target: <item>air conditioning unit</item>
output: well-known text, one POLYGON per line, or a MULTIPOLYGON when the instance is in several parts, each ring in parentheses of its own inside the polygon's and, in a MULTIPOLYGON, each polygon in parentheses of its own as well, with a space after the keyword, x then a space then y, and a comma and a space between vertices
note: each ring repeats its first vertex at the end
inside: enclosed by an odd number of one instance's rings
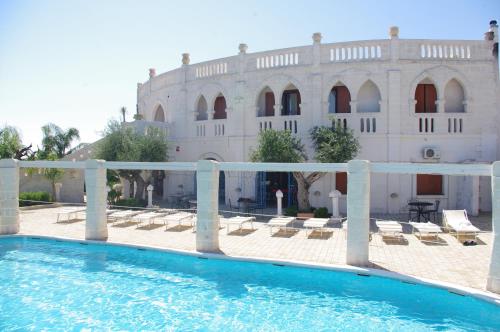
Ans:
POLYGON ((440 157, 440 151, 438 148, 430 147, 426 147, 423 151, 423 158, 426 159, 439 159, 440 157))

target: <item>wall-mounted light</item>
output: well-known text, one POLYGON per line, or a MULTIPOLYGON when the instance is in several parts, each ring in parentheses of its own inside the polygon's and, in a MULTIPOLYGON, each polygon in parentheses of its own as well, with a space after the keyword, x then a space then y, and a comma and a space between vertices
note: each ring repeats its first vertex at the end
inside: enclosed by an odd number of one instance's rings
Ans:
POLYGON ((176 152, 179 152, 180 150, 180 146, 176 146, 176 152))

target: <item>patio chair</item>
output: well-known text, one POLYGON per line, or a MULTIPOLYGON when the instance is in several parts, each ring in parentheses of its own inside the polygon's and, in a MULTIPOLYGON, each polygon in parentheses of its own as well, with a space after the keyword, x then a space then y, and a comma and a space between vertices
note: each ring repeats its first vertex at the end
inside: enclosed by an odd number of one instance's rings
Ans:
POLYGON ((115 223, 113 222, 121 221, 125 221, 129 220, 134 216, 143 212, 144 211, 138 210, 119 210, 121 211, 114 212, 110 214, 107 216, 108 222, 115 223))
POLYGON ((424 223, 416 222, 409 222, 413 229, 413 234, 414 234, 420 239, 425 236, 430 236, 434 235, 437 238, 442 231, 440 227, 437 225, 433 223, 429 222, 424 223), (418 233, 418 236, 415 234, 418 233))
POLYGON ((169 224, 174 223, 178 224, 177 225, 177 226, 181 226, 185 221, 189 222, 189 226, 193 227, 193 223, 192 220, 195 216, 195 214, 187 212, 181 212, 183 211, 171 214, 168 214, 162 217, 158 218, 158 220, 163 221, 165 226, 166 231, 168 228, 169 224))
POLYGON ((303 225, 306 230, 306 238, 308 235, 307 231, 308 229, 313 231, 315 230, 319 230, 320 232, 321 237, 324 230, 324 229, 330 220, 329 218, 311 218, 304 220, 304 221, 303 225))
POLYGON ((77 219, 78 215, 78 213, 86 212, 86 208, 64 208, 60 210, 59 210, 57 215, 57 219, 56 223, 73 220, 77 219))
POLYGON ((377 220, 375 221, 377 228, 378 226, 378 233, 383 237, 390 237, 399 239, 403 239, 403 234, 402 236, 403 231, 402 226, 399 222, 390 220, 377 220))
MULTIPOLYGON (((408 220, 411 221, 413 220, 412 215, 415 214, 418 216, 418 212, 419 212, 418 208, 409 205, 408 204, 406 208, 408 212, 408 220)), ((411 199, 407 201, 407 204, 411 202, 415 202, 417 200, 413 199, 411 199)))
POLYGON ((167 213, 165 213, 153 211, 154 212, 147 212, 136 215, 132 217, 132 221, 134 221, 138 222, 137 224, 137 228, 139 228, 142 224, 143 223, 147 222, 149 226, 153 224, 154 224, 155 220, 162 217, 167 215, 167 213))
POLYGON ((255 217, 251 216, 234 216, 236 217, 226 218, 222 218, 222 222, 226 223, 227 234, 231 233, 230 232, 230 225, 235 225, 237 226, 240 233, 243 232, 244 227, 243 229, 244 224, 249 223, 251 228, 250 229, 250 230, 254 230, 253 223, 255 221, 255 217))
POLYGON ((460 243, 460 235, 468 235, 473 234, 476 241, 477 239, 477 234, 480 230, 472 224, 468 218, 466 210, 443 210, 443 223, 444 227, 450 230, 450 234, 454 233, 457 237, 457 239, 460 243))
POLYGON ((236 205, 232 204, 232 202, 230 198, 228 199, 229 205, 230 212, 231 211, 238 211, 240 210, 240 206, 239 203, 236 205))
POLYGON ((270 219, 266 225, 269 227, 270 231, 270 235, 274 234, 272 233, 273 227, 277 227, 279 230, 284 229, 284 230, 286 234, 287 228, 290 224, 293 228, 293 222, 297 219, 294 217, 286 217, 280 216, 282 217, 277 217, 270 219))
POLYGON ((439 211, 440 201, 441 200, 435 200, 435 204, 433 209, 425 210, 423 213, 425 218, 425 216, 427 216, 426 219, 429 220, 430 220, 431 213, 434 216, 433 221, 436 222, 437 216, 439 211))

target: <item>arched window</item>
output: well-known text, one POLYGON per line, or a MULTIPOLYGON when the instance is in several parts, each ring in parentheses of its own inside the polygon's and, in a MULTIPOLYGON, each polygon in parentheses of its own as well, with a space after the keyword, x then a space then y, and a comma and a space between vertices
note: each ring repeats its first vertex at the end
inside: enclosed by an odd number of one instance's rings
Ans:
POLYGON ((380 103, 381 97, 380 92, 378 88, 372 81, 369 80, 363 84, 360 89, 358 94, 357 101, 357 112, 380 112, 380 103))
POLYGON ((425 79, 418 84, 415 91, 415 98, 416 102, 415 107, 415 113, 436 113, 437 111, 436 105, 437 95, 436 89, 433 83, 429 79, 425 79))
POLYGON ((259 96, 258 103, 258 107, 257 116, 261 117, 264 116, 273 116, 276 114, 274 113, 275 97, 273 92, 269 87, 265 87, 261 92, 259 96))
POLYGON ((154 121, 161 122, 165 122, 165 114, 163 109, 161 105, 159 105, 156 110, 154 117, 154 121))
POLYGON ((444 94, 445 102, 445 112, 465 112, 464 102, 465 98, 464 90, 461 85, 457 80, 453 79, 448 82, 445 88, 444 94))
POLYGON ((301 115, 300 110, 301 98, 299 90, 291 83, 284 91, 282 96, 282 100, 281 115, 301 115))
POLYGON ((225 119, 227 118, 226 107, 226 101, 223 95, 219 94, 215 100, 214 105, 214 112, 213 119, 225 119))
POLYGON ((337 85, 332 88, 329 95, 329 104, 328 113, 350 113, 351 111, 350 105, 351 99, 350 93, 347 87, 341 85, 337 85))
POLYGON ((208 119, 208 115, 207 110, 208 109, 206 99, 202 96, 201 96, 198 101, 197 108, 197 113, 196 120, 199 121, 206 120, 208 119))

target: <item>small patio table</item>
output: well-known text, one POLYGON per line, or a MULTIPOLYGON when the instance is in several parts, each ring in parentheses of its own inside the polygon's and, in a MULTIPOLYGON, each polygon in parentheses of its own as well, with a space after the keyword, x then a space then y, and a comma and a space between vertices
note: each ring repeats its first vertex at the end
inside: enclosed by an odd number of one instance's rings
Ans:
POLYGON ((434 204, 430 202, 418 201, 414 202, 409 202, 408 205, 411 206, 416 207, 417 209, 417 218, 418 222, 421 222, 421 216, 423 216, 425 221, 428 221, 426 220, 424 215, 425 209, 426 207, 433 206, 434 204))

